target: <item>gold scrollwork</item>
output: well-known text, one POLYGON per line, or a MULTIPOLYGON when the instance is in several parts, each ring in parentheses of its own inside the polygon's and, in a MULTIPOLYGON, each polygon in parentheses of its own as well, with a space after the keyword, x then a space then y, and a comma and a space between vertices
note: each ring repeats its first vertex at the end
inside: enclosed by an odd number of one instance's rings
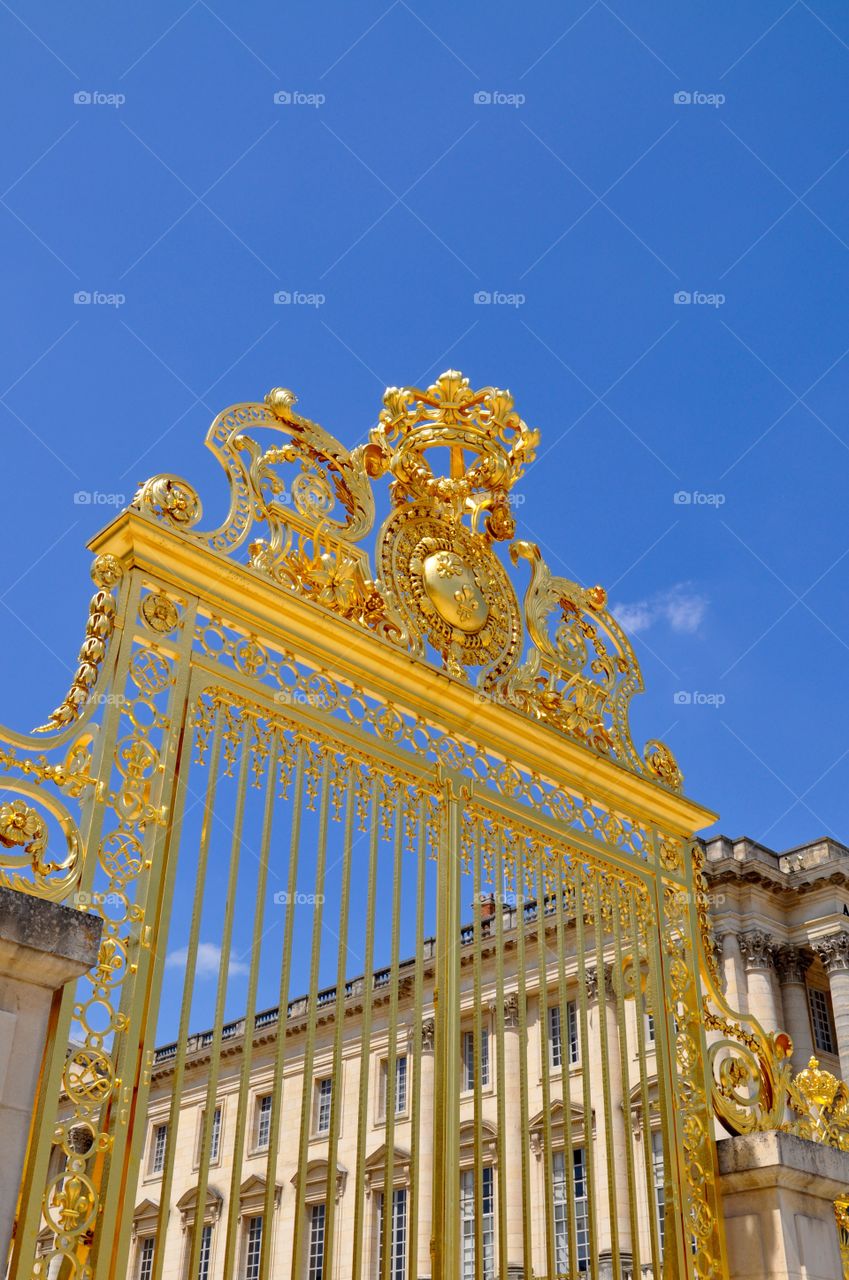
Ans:
POLYGON ((119 561, 113 556, 98 556, 92 567, 92 576, 99 589, 90 601, 85 637, 78 659, 78 666, 70 688, 63 701, 51 714, 46 723, 34 729, 34 733, 49 733, 65 728, 79 717, 91 697, 106 653, 107 645, 115 627, 116 605, 109 589, 120 580, 123 571, 119 561))
POLYGON ((13 799, 0 802, 0 884, 54 901, 64 901, 78 882, 81 871, 81 843, 78 829, 58 801, 46 793, 36 793, 25 783, 13 784, 0 780, 0 792, 13 790, 21 793, 13 799), (37 806, 41 806, 54 816, 65 840, 66 847, 62 856, 57 858, 48 852, 49 832, 46 818, 37 806))

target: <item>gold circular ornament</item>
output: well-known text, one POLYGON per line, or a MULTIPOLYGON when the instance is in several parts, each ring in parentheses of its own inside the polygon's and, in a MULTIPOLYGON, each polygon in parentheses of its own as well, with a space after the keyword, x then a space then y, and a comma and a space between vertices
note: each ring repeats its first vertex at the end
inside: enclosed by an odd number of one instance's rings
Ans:
POLYGON ((488 667, 488 676, 500 675, 512 665, 521 644, 521 617, 515 593, 506 572, 484 536, 470 532, 464 525, 439 519, 421 506, 413 504, 399 508, 385 523, 378 542, 382 580, 390 589, 411 632, 440 652, 448 670, 460 676, 468 666, 488 667))
POLYGON ((176 627, 179 620, 177 609, 169 598, 161 593, 151 593, 143 598, 141 605, 141 613, 143 620, 150 630, 162 634, 171 633, 176 627))

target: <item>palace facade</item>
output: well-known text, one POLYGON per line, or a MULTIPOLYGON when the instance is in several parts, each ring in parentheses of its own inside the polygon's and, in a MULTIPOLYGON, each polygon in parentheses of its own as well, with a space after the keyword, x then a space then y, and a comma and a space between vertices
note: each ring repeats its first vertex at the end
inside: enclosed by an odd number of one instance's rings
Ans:
MULTIPOLYGON (((362 1279, 430 1277, 433 1081, 433 957, 430 943, 424 958, 424 1002, 420 1024, 414 1018, 412 959, 399 967, 393 1082, 387 970, 348 982, 342 1000, 335 990, 320 992, 312 1072, 303 1079, 308 999, 290 1000, 285 1021, 285 1066, 270 1222, 266 1223, 274 1063, 281 1021, 276 1008, 256 1016, 247 1100, 240 1105, 245 1022, 227 1024, 215 1101, 205 1204, 196 1203, 211 1033, 196 1034, 189 1042, 181 1093, 162 1276, 167 1280, 187 1280, 195 1232, 200 1232, 197 1280, 221 1280, 229 1242, 235 1275, 257 1280, 264 1232, 270 1232, 272 1277, 348 1277, 358 1247, 362 1279), (367 1091, 362 1092, 361 1017, 371 1000, 367 1091), (333 1188, 334 1257, 325 1271, 324 1243, 329 1188, 333 1188), (341 1073, 332 1073, 334 1028, 344 1013, 341 1073), (336 1103, 338 1124, 337 1168, 329 1172, 331 1109, 336 1103), (306 1185, 298 1187, 302 1110, 306 1109, 306 1185), (365 1134, 364 1185, 357 1217, 358 1134, 365 1134), (391 1228, 382 1229, 387 1203, 391 1203, 391 1228)), ((460 1062, 461 1280, 475 1278, 475 1236, 483 1246, 485 1278, 497 1275, 497 1233, 505 1227, 510 1275, 521 1276, 524 1232, 530 1230, 534 1276, 563 1275, 589 1274, 592 1243, 598 1276, 654 1276, 668 1226, 666 1200, 653 1012, 645 997, 626 1003, 623 1043, 642 1052, 616 1052, 622 1022, 615 1015, 609 968, 600 975, 594 954, 580 970, 574 958, 567 963, 566 1003, 556 968, 535 962, 535 943, 556 926, 549 908, 502 906, 502 981, 497 978, 495 902, 484 904, 480 979, 482 1040, 477 1053, 470 929, 461 932, 462 1014, 460 1062), (525 930, 527 1019, 519 1018, 516 953, 519 930, 525 930), (480 1188, 475 1189, 475 1095, 478 1099, 480 1188), (521 1106, 520 1078, 525 1071, 527 1106, 521 1106), (500 1179, 515 1192, 499 1200, 500 1179)), ((827 838, 780 854, 751 840, 717 836, 705 844, 712 930, 730 1006, 757 1017, 766 1031, 786 1030, 792 1037, 797 1070, 815 1055, 824 1067, 849 1081, 849 848, 827 838)), ((147 1129, 136 1197, 130 1263, 132 1280, 151 1280, 165 1165, 176 1045, 155 1051, 147 1129)))

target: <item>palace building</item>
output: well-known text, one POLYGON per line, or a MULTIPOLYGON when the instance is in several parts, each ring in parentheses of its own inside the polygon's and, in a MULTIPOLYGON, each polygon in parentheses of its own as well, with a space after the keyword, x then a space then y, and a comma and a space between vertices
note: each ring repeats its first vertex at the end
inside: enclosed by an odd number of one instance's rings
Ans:
MULTIPOLYGON (((363 1278, 383 1278, 383 1223, 391 1187, 390 1278, 430 1276, 433 1081, 433 947, 427 942, 423 959, 424 1004, 418 1025, 414 1015, 412 959, 398 965, 394 1082, 389 1077, 390 970, 348 981, 341 1002, 334 988, 320 992, 312 1073, 303 1079, 308 998, 293 999, 287 1009, 285 1066, 272 1192, 268 1186, 274 1061, 281 1024, 277 1008, 256 1015, 247 1105, 239 1108, 245 1021, 226 1024, 212 1126, 205 1204, 197 1204, 198 1167, 208 1081, 210 1032, 193 1035, 187 1045, 163 1268, 165 1280, 186 1280, 194 1233, 201 1232, 197 1280, 223 1277, 228 1222, 235 1222, 236 1275, 257 1278, 263 1232, 271 1234, 271 1275, 317 1280, 343 1275, 359 1231, 363 1278), (334 1199, 336 1257, 325 1271, 324 1249, 328 1187, 334 1199), (306 1187, 296 1194, 302 1107, 308 1108, 306 1187), (355 1221, 358 1136, 365 1134, 361 1221, 355 1221), (339 1114, 336 1169, 327 1169, 333 1100, 339 1114), (333 1073, 334 1027, 344 1017, 341 1071, 333 1073), (366 1062, 360 1049, 365 1002, 373 1006, 366 1062), (411 1204, 411 1165, 417 1161, 418 1204, 411 1204), (236 1143, 242 1156, 238 1187, 232 1187, 236 1143), (364 1067, 368 1072, 365 1115, 359 1113, 364 1067), (294 1263, 295 1212, 303 1214, 294 1263)), ((650 1275, 653 1243, 662 1253, 668 1190, 665 1184, 653 1013, 647 997, 625 1001, 623 1024, 617 1017, 609 954, 602 975, 592 955, 581 966, 572 946, 562 1003, 551 938, 557 928, 555 904, 502 905, 499 931, 494 900, 486 898, 481 910, 480 1051, 476 1052, 473 925, 461 930, 460 1149, 461 1279, 475 1278, 475 1233, 482 1237, 486 1277, 495 1276, 499 1212, 506 1206, 506 1240, 512 1275, 522 1275, 523 1223, 530 1222, 535 1277, 547 1277, 546 1240, 550 1224, 558 1276, 590 1274, 592 1216, 599 1277, 650 1275), (520 1026, 516 957, 519 930, 525 930, 526 1023, 520 1026), (481 1112, 480 1190, 475 1194, 475 1087, 481 1112), (502 995, 498 998, 496 933, 502 936, 502 995), (498 1199, 499 1181, 528 1192, 498 1199), (527 1078, 528 1116, 520 1107, 520 1074, 527 1078), (540 938, 546 938, 547 966, 539 962, 540 938), (553 1152, 550 1171, 542 1166, 545 1150, 553 1152), (615 1048, 622 1027, 625 1052, 615 1048)), ((815 1055, 823 1066, 849 1080, 849 847, 825 838, 780 854, 754 841, 717 836, 705 844, 710 920, 728 999, 734 1007, 757 1018, 766 1032, 789 1032, 798 1069, 815 1055)), ((148 1122, 135 1202, 131 1263, 133 1280, 150 1280, 167 1144, 176 1044, 154 1054, 148 1122)))

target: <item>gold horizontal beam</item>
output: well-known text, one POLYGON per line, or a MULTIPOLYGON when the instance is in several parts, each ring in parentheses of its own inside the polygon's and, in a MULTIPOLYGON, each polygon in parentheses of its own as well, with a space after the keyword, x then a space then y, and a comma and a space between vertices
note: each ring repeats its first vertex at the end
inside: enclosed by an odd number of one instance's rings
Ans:
POLYGON ((689 836, 717 820, 717 814, 648 780, 494 701, 485 704, 485 735, 481 723, 484 713, 476 690, 423 663, 416 663, 415 680, 411 679, 410 658, 357 625, 328 612, 326 626, 316 626, 318 606, 281 591, 278 584, 246 566, 222 556, 132 511, 125 511, 90 541, 89 548, 97 554, 113 553, 129 567, 136 566, 179 591, 200 596, 209 608, 254 631, 261 626, 266 637, 346 679, 365 685, 376 694, 440 724, 447 732, 464 737, 485 737, 488 747, 496 754, 545 775, 557 783, 591 795, 618 811, 636 814, 678 835, 689 836))

